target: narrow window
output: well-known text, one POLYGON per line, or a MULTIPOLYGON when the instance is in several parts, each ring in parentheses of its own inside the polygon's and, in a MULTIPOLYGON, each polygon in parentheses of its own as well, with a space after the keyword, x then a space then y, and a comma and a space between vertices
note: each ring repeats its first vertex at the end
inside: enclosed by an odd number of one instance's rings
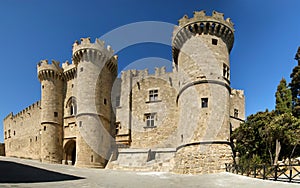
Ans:
POLYGON ((213 45, 217 45, 218 44, 218 40, 216 39, 212 39, 212 43, 213 45))
POLYGON ((30 137, 30 142, 31 144, 32 140, 30 137))
POLYGON ((44 131, 46 131, 46 126, 44 126, 44 131))
POLYGON ((75 98, 72 97, 68 100, 67 105, 66 107, 69 113, 69 115, 76 115, 77 113, 77 104, 75 98))
POLYGON ((108 104, 107 103, 107 100, 105 98, 104 100, 104 105, 108 104))
POLYGON ((117 96, 116 99, 116 107, 119 107, 120 105, 120 96, 117 96))
POLYGON ((93 162, 93 155, 91 155, 91 162, 93 162))
POLYGON ((203 108, 207 108, 208 106, 208 98, 201 98, 201 107, 203 108))
POLYGON ((37 135, 35 138, 35 141, 37 141, 37 135))
POLYGON ((42 89, 44 89, 44 85, 42 85, 42 89))
POLYGON ((12 137, 10 135, 10 130, 8 130, 8 138, 12 137))
POLYGON ((79 121, 79 127, 82 127, 82 121, 79 121))
POLYGON ((234 117, 237 118, 238 118, 239 113, 238 109, 234 109, 234 117))
POLYGON ((81 73, 83 71, 83 67, 81 67, 80 70, 81 73))
POLYGON ((116 122, 115 124, 116 128, 116 135, 118 135, 119 131, 121 128, 120 122, 116 122))
POLYGON ((71 104, 70 109, 70 115, 74 115, 74 108, 73 104, 71 104))
POLYGON ((154 127, 155 125, 155 113, 151 113, 149 114, 145 114, 146 118, 146 127, 154 127))
POLYGON ((158 99, 158 90, 149 90, 149 101, 157 101, 158 99))
POLYGON ((224 62, 223 67, 223 77, 227 79, 229 79, 230 71, 229 72, 229 68, 224 62))
POLYGON ((54 117, 58 117, 58 112, 54 112, 54 117))
POLYGON ((13 133, 15 137, 16 132, 14 131, 13 133))

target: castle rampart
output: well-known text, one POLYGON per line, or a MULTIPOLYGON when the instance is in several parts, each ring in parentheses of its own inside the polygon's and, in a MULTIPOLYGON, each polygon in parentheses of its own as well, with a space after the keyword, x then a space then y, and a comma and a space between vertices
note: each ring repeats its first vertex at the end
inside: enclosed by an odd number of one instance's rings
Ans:
POLYGON ((4 126, 4 134, 5 150, 6 156, 11 156, 23 158, 40 159, 40 142, 41 138, 40 131, 40 111, 41 113, 40 101, 38 101, 27 107, 23 110, 14 115, 11 113, 5 118, 3 122, 4 126))

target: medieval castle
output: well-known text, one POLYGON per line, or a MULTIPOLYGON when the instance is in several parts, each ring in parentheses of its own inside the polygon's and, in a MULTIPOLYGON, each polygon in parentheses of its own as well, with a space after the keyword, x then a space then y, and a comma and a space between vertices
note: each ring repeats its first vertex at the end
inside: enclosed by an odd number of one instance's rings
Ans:
POLYGON ((225 20, 223 14, 213 11, 212 16, 206 15, 205 11, 194 12, 192 19, 185 16, 179 20, 179 26, 175 27, 172 42, 173 68, 172 72, 166 72, 166 68, 155 68, 155 74, 149 74, 147 70, 131 70, 123 71, 120 78, 117 78, 118 59, 113 50, 110 46, 105 46, 104 42, 97 39, 93 44, 89 38, 84 38, 73 44, 72 63, 66 62, 60 66, 59 62, 43 60, 38 63, 37 68, 38 79, 41 83, 41 100, 33 104, 15 115, 11 112, 4 120, 4 131, 6 156, 10 156, 40 160, 44 162, 59 163, 77 166, 137 170, 166 171, 178 173, 210 173, 222 171, 226 162, 233 161, 232 143, 230 136, 231 130, 237 127, 245 119, 244 104, 244 95, 242 90, 235 90, 230 87, 230 66, 229 55, 234 43, 234 31, 233 24, 229 18, 225 20))

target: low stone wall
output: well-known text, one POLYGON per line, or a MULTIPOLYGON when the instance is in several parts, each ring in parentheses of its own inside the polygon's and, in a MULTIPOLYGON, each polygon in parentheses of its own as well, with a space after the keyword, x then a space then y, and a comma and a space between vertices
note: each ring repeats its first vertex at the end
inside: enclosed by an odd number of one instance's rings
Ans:
POLYGON ((230 145, 226 144, 216 143, 210 144, 200 144, 188 145, 184 147, 179 148, 175 156, 175 164, 173 172, 183 174, 199 174, 212 173, 225 172, 225 163, 231 162, 233 161, 232 152, 230 145))
POLYGON ((5 144, 4 143, 0 143, 0 156, 5 156, 5 144))
POLYGON ((166 172, 170 172, 173 167, 174 163, 174 157, 176 152, 176 148, 160 148, 156 149, 120 149, 118 152, 116 160, 111 160, 106 167, 106 168, 111 169, 117 169, 135 171, 151 171, 166 172))
POLYGON ((212 173, 225 172, 225 163, 229 163, 233 161, 232 150, 228 142, 221 141, 219 142, 206 142, 192 143, 180 146, 176 148, 169 148, 147 149, 119 149, 118 153, 113 156, 106 167, 106 168, 111 169, 115 169, 135 171, 148 171, 167 172, 171 172, 183 174, 201 174, 212 173))

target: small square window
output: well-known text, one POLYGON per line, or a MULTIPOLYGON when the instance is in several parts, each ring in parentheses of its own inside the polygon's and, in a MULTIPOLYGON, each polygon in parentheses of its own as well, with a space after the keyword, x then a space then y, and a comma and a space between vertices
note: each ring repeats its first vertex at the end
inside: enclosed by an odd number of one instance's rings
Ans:
POLYGON ((149 90, 149 101, 157 101, 158 99, 158 90, 149 90))
POLYGON ((83 67, 81 67, 80 70, 81 73, 83 71, 83 67))
POLYGON ((218 44, 218 40, 216 39, 212 39, 212 43, 213 45, 217 45, 218 44))
POLYGON ((239 113, 238 109, 234 109, 234 117, 237 118, 238 118, 239 113))
POLYGON ((208 98, 202 98, 201 101, 201 107, 203 108, 207 108, 208 106, 208 98))
POLYGON ((58 112, 54 112, 54 117, 58 117, 58 112))

